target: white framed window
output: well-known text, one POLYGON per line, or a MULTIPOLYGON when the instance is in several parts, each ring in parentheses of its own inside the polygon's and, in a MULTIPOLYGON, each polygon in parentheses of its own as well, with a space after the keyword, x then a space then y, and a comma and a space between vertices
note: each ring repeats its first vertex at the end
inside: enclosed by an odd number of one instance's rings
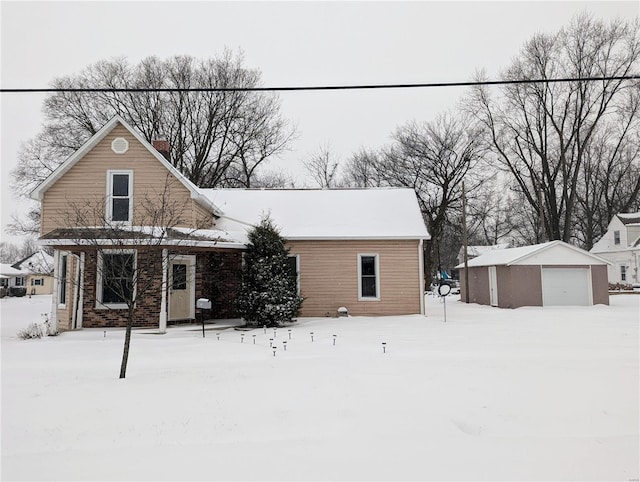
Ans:
POLYGON ((287 266, 290 276, 296 280, 297 294, 300 294, 300 264, 299 255, 288 255, 287 260, 287 266))
POLYGON ((20 276, 19 276, 15 278, 15 286, 18 287, 25 286, 25 278, 20 276))
POLYGON ((58 294, 58 304, 62 306, 66 306, 67 276, 68 255, 61 255, 59 261, 59 266, 58 275, 59 279, 58 294))
POLYGON ((620 265, 620 275, 621 281, 626 281, 627 279, 627 269, 626 265, 620 265))
POLYGON ((96 295, 96 308, 127 309, 127 301, 135 300, 135 273, 137 262, 137 250, 107 250, 101 251, 98 257, 98 261, 96 295))
POLYGON ((107 221, 114 222, 120 222, 130 224, 132 220, 133 210, 133 170, 109 170, 107 173, 107 202, 106 211, 107 221))
POLYGON ((616 230, 615 232, 614 230, 614 244, 616 245, 620 245, 621 241, 620 235, 620 231, 616 230))
POLYGON ((380 301, 380 282, 379 255, 376 253, 358 253, 358 299, 361 301, 380 301))
POLYGON ((38 278, 34 278, 32 279, 31 280, 31 286, 43 286, 44 284, 44 279, 38 278))

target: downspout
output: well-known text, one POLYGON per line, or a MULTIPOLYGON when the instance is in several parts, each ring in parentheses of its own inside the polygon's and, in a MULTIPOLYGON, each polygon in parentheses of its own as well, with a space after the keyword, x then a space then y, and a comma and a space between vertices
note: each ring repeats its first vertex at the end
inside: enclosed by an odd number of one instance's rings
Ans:
POLYGON ((168 261, 168 250, 163 248, 162 253, 162 276, 161 299, 161 304, 159 318, 159 332, 163 334, 166 333, 167 323, 167 283, 168 261))
POLYGON ((425 294, 424 271, 424 250, 423 246, 424 242, 423 239, 419 239, 418 249, 419 271, 419 278, 420 312, 421 315, 426 315, 425 310, 425 294))

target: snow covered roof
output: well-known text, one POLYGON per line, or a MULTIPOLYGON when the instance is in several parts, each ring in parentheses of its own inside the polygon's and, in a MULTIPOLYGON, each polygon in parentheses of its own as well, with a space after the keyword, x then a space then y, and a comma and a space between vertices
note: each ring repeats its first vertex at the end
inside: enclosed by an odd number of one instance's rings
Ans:
POLYGON ((211 229, 165 228, 154 226, 118 226, 111 227, 58 228, 40 237, 40 242, 45 245, 90 245, 105 246, 114 244, 140 246, 179 246, 202 247, 235 248, 244 248, 245 240, 236 238, 223 231, 211 229))
POLYGON ((22 271, 15 268, 8 264, 4 263, 0 264, 0 273, 1 275, 5 275, 6 277, 21 276, 28 274, 28 273, 22 271))
POLYGON ((635 224, 640 224, 640 212, 636 212, 632 213, 619 213, 616 215, 621 221, 624 225, 635 224))
POLYGON ((66 160, 40 184, 29 194, 31 198, 37 200, 41 200, 45 192, 72 167, 90 151, 118 125, 122 125, 126 129, 169 171, 191 192, 191 198, 215 214, 219 214, 215 205, 211 204, 209 200, 201 195, 197 187, 169 162, 131 126, 119 116, 116 115, 112 118, 97 132, 66 160))
MULTIPOLYGON (((486 246, 467 246, 467 252, 468 256, 474 256, 476 257, 488 252, 495 250, 501 249, 505 249, 509 248, 510 244, 508 243, 498 243, 498 244, 486 246)), ((465 248, 461 247, 461 252, 465 248)))
POLYGON ((18 270, 27 271, 31 273, 42 274, 51 274, 54 269, 54 258, 43 250, 40 250, 18 262, 11 265, 18 270))
MULTIPOLYGON (((468 261, 468 267, 511 265, 518 264, 560 264, 564 265, 587 264, 609 264, 609 262, 586 251, 561 241, 558 240, 534 245, 491 251, 468 261), (538 255, 547 254, 549 259, 542 261, 538 255), (560 251, 553 254, 552 251, 560 251)), ((464 268, 464 262, 455 267, 458 268, 464 268)))
POLYGON ((250 190, 244 189, 200 189, 224 214, 216 222, 216 228, 241 236, 264 216, 269 215, 284 238, 293 240, 332 239, 430 239, 423 220, 414 191, 406 188, 381 188, 377 189, 250 190))

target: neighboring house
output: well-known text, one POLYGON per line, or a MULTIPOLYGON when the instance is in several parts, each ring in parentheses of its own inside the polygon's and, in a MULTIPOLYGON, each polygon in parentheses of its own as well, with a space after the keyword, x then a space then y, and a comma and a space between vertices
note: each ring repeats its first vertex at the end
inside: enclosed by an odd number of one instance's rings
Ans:
POLYGON ((27 294, 35 295, 46 294, 53 294, 54 278, 53 274, 54 262, 53 257, 43 250, 39 250, 11 266, 22 272, 27 273, 25 284, 27 294))
MULTIPOLYGON (((488 252, 501 249, 505 249, 510 247, 510 243, 498 243, 494 245, 482 246, 467 246, 467 256, 468 260, 470 260, 488 252)), ((458 258, 458 263, 464 263, 464 246, 462 246, 459 251, 458 258)))
POLYGON ((291 268, 297 274, 300 293, 305 297, 301 316, 335 315, 339 307, 346 306, 351 315, 380 315, 424 313, 422 257, 424 240, 429 239, 414 192, 410 189, 348 190, 232 190, 200 189, 184 177, 167 161, 166 142, 156 149, 119 117, 114 117, 32 192, 32 197, 42 202, 41 243, 53 247, 55 272, 53 317, 61 330, 85 327, 125 326, 126 310, 109 286, 128 286, 135 266, 128 267, 115 279, 105 279, 99 267, 116 262, 116 247, 133 252, 135 265, 151 260, 163 266, 153 278, 154 289, 136 304, 134 320, 136 326, 158 326, 162 332, 168 323, 195 319, 195 300, 202 297, 212 300, 211 318, 232 318, 237 316, 234 301, 239 290, 242 253, 246 247, 248 230, 266 214, 271 216, 291 248, 291 268), (183 208, 171 229, 162 230, 144 220, 144 210, 153 205, 156 193, 164 193, 183 208), (96 206, 102 206, 102 223, 73 222, 96 206), (156 240, 150 248, 135 243, 141 239, 156 240), (87 233, 98 240, 97 244, 82 241, 87 233))
MULTIPOLYGON (((560 241, 553 241, 536 245, 492 251, 469 261, 469 302, 506 308, 515 308, 523 306, 546 306, 573 305, 588 306, 598 304, 609 304, 607 276, 607 261, 584 250, 560 241)), ((466 300, 466 273, 463 264, 456 266, 460 269, 461 285, 461 300, 466 300)))
POLYGON ((10 265, 2 263, 0 266, 0 288, 3 295, 7 294, 11 288, 26 288, 27 277, 28 273, 17 269, 10 265))
POLYGON ((633 213, 620 213, 614 216, 608 226, 607 231, 599 241, 589 251, 607 260, 611 263, 608 268, 608 279, 610 284, 640 285, 640 212, 633 213))

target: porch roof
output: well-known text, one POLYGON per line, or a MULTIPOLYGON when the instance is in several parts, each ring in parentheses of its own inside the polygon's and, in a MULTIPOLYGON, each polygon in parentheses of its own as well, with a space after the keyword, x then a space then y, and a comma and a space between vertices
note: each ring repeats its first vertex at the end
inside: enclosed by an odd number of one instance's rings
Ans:
POLYGON ((60 228, 50 231, 39 238, 42 245, 68 245, 89 246, 130 245, 144 247, 174 246, 197 247, 210 247, 243 249, 246 245, 222 231, 216 230, 197 230, 182 228, 164 228, 145 226, 121 226, 115 227, 60 228))

